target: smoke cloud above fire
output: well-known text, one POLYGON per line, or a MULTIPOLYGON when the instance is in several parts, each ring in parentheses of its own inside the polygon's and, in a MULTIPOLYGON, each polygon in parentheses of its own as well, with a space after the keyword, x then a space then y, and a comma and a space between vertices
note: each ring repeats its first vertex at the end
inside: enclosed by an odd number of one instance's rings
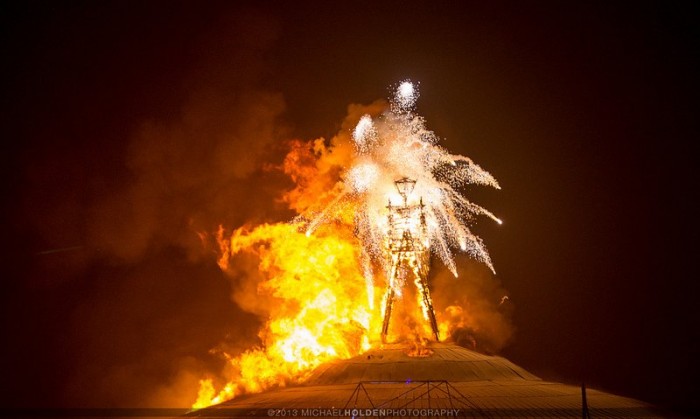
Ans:
MULTIPOLYGON (((4 323, 13 343, 3 350, 9 371, 17 371, 15 385, 26 390, 5 406, 112 407, 186 407, 192 404, 202 375, 220 369, 222 361, 208 351, 226 342, 246 347, 256 342, 259 319, 231 300, 231 287, 216 264, 215 235, 219 224, 234 225, 287 216, 289 210, 275 199, 290 182, 283 174, 265 169, 267 162, 279 160, 288 129, 283 120, 286 105, 281 93, 265 86, 266 54, 277 39, 277 22, 253 12, 222 18, 217 26, 195 40, 178 54, 192 59, 186 74, 161 76, 173 85, 153 89, 175 103, 155 103, 142 92, 130 92, 149 105, 134 104, 134 114, 104 115, 103 131, 96 129, 88 142, 57 137, 51 145, 25 155, 14 222, 21 240, 17 276, 26 280, 8 285, 7 301, 3 304, 4 323)), ((89 128, 91 121, 79 121, 89 128)))
POLYGON ((215 222, 240 223, 256 216, 264 218, 270 206, 265 203, 266 189, 252 186, 249 179, 261 177, 262 164, 282 136, 283 126, 280 122, 285 106, 282 94, 262 87, 260 78, 265 66, 262 56, 276 38, 274 25, 260 17, 253 16, 231 22, 232 28, 224 35, 217 33, 202 50, 206 51, 193 78, 193 87, 184 104, 172 117, 150 119, 140 124, 125 150, 125 163, 131 178, 106 198, 97 202, 90 216, 88 238, 94 246, 126 261, 138 259, 154 244, 173 244, 198 254, 202 246, 194 233, 211 230, 215 222))

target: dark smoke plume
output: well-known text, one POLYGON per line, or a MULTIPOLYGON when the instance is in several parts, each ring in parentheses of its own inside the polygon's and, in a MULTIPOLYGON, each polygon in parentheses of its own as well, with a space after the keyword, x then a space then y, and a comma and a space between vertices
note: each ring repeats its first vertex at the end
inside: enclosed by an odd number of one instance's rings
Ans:
POLYGON ((220 370, 222 361, 209 352, 219 344, 248 345, 256 341, 258 319, 231 302, 231 285, 218 268, 212 238, 220 224, 239 227, 243 222, 285 217, 288 211, 274 200, 289 181, 281 175, 264 169, 263 163, 282 159, 282 139, 289 135, 281 118, 286 107, 282 95, 264 85, 268 64, 263 56, 276 43, 278 24, 254 13, 244 13, 232 18, 222 18, 217 25, 188 43, 180 54, 192 58, 189 73, 181 77, 164 97, 179 98, 179 103, 155 104, 155 112, 131 120, 128 129, 120 127, 123 138, 74 140, 65 151, 56 148, 28 155, 15 217, 19 222, 18 235, 26 241, 26 266, 3 309, 4 331, 14 338, 2 354, 14 378, 18 396, 6 402, 6 406, 122 407, 126 406, 189 407, 197 396, 198 380, 207 373, 220 370))

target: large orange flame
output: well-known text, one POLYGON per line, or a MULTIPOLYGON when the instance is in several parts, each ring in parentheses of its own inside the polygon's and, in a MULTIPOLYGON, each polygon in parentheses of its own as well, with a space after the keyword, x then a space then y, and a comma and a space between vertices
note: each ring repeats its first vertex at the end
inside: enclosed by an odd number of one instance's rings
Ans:
MULTIPOLYGON (((377 338, 381 312, 371 309, 377 303, 371 299, 380 292, 369 291, 357 260, 361 247, 353 232, 352 209, 348 207, 347 214, 335 214, 337 222, 319 227, 312 236, 304 233, 304 222, 264 224, 253 227, 245 226, 227 236, 221 227, 218 239, 221 251, 219 265, 225 272, 242 257, 255 258, 261 280, 247 298, 270 301, 265 310, 267 318, 259 335, 262 345, 235 357, 224 353, 229 364, 226 374, 228 383, 217 392, 211 379, 200 380, 200 392, 193 408, 201 408, 233 398, 240 394, 262 391, 270 387, 303 381, 307 373, 320 364, 333 359, 353 357, 368 349, 377 338)), ((334 184, 339 181, 339 170, 328 164, 329 150, 320 139, 307 143, 294 140, 282 167, 297 185, 282 198, 300 213, 312 213, 334 197, 334 184)))

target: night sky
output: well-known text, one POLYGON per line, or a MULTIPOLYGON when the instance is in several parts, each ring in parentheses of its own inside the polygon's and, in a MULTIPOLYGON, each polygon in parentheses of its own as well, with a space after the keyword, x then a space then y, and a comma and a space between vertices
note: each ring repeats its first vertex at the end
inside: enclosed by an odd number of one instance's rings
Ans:
POLYGON ((698 353, 697 194, 695 144, 698 140, 698 9, 689 2, 299 2, 115 2, 18 2, 2 5, 2 217, 5 230, 2 257, 2 407, 116 407, 188 405, 197 392, 190 384, 201 372, 214 371, 220 361, 207 352, 223 341, 243 347, 255 341, 258 320, 230 302, 231 283, 218 268, 213 250, 202 245, 197 232, 213 232, 220 223, 232 228, 249 221, 283 221, 292 215, 275 199, 291 182, 263 165, 279 164, 286 139, 331 138, 339 129, 349 105, 389 97, 388 87, 408 77, 421 83, 418 110, 452 153, 467 155, 497 178, 503 190, 469 187, 470 197, 505 220, 501 227, 485 221, 474 226, 491 253, 499 282, 513 301, 514 338, 500 354, 545 379, 588 386, 682 410, 700 408, 698 353))

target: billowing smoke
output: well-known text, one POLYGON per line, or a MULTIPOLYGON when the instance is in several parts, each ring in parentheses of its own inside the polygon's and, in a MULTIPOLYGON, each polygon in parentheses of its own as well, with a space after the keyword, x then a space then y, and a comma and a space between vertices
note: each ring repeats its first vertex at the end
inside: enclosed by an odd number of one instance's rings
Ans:
POLYGON ((438 318, 448 324, 449 339, 461 346, 487 354, 495 354, 510 343, 515 332, 511 319, 514 306, 499 279, 483 266, 474 261, 462 258, 458 259, 459 278, 454 278, 448 270, 436 266, 430 282, 438 318))
POLYGON ((263 219, 276 209, 269 204, 271 191, 252 184, 251 179, 262 179, 271 184, 262 170, 262 162, 269 159, 283 133, 279 119, 286 107, 281 94, 261 87, 260 75, 266 67, 262 56, 275 39, 275 28, 271 23, 253 16, 234 21, 224 34, 216 33, 201 49, 206 52, 201 64, 202 72, 194 75, 193 87, 184 105, 172 117, 151 119, 143 122, 130 140, 124 157, 131 179, 97 202, 91 209, 87 235, 91 245, 127 262, 137 260, 145 254, 151 246, 174 245, 195 253, 201 253, 202 246, 195 233, 215 231, 217 223, 239 224, 254 217, 263 219))
POLYGON ((234 226, 289 216, 287 206, 276 200, 290 181, 282 173, 266 168, 267 162, 281 161, 287 131, 281 119, 286 107, 281 94, 264 86, 264 73, 269 66, 263 57, 278 37, 276 24, 256 14, 244 14, 221 23, 180 51, 193 58, 188 73, 168 89, 181 102, 160 104, 151 116, 130 120, 130 127, 118 127, 121 138, 93 138, 70 149, 59 149, 64 140, 57 138, 51 147, 29 155, 22 176, 23 186, 15 220, 26 242, 27 260, 18 262, 25 270, 17 274, 23 283, 14 283, 2 311, 13 343, 2 350, 18 394, 8 405, 82 407, 189 407, 193 403, 201 376, 221 370, 223 361, 210 350, 222 345, 246 348, 258 341, 259 320, 246 305, 232 303, 230 284, 217 265, 216 232, 220 224, 234 226))

